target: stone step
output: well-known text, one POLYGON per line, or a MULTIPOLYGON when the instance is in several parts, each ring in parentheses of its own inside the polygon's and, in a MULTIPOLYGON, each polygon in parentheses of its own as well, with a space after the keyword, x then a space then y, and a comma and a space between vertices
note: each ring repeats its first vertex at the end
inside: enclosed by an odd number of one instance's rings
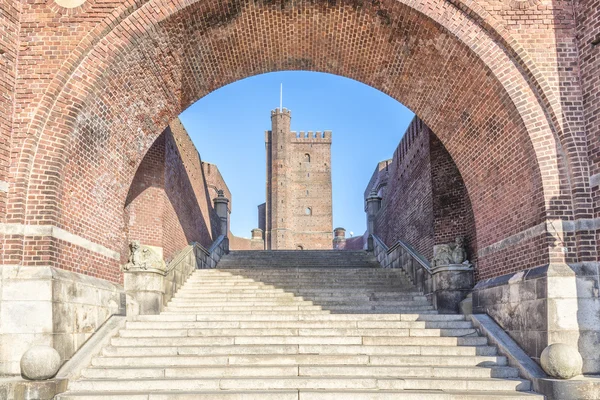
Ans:
MULTIPOLYGON (((245 278, 261 279, 266 278, 284 276, 288 276, 300 278, 303 277, 312 277, 319 276, 324 277, 339 278, 341 275, 338 270, 327 268, 319 270, 318 268, 304 269, 281 268, 263 269, 247 269, 249 268, 237 269, 230 268, 226 269, 202 269, 195 271, 189 279, 201 277, 234 277, 239 276, 245 278)), ((360 268, 356 269, 344 268, 343 272, 343 276, 351 278, 356 277, 385 277, 389 278, 404 277, 408 276, 404 270, 398 269, 368 268, 360 268)))
POLYGON ((228 281, 229 282, 245 282, 245 280, 250 280, 254 282, 270 283, 271 282, 302 282, 308 284, 313 284, 318 285, 320 282, 329 284, 338 282, 345 283, 358 283, 362 280, 375 283, 387 283, 392 282, 400 284, 410 283, 410 278, 404 274, 382 275, 357 274, 350 277, 342 277, 338 274, 325 275, 321 274, 315 274, 311 276, 304 276, 275 274, 253 275, 248 274, 244 275, 235 275, 231 277, 221 276, 210 276, 206 275, 198 276, 191 276, 187 281, 195 283, 220 282, 228 281), (242 277, 241 281, 234 278, 242 277))
MULTIPOLYGON (((243 313, 250 314, 260 314, 285 315, 289 313, 309 315, 328 315, 334 313, 344 313, 349 315, 356 314, 365 314, 370 313, 382 315, 386 313, 395 314, 399 312, 404 313, 411 313, 418 312, 421 314, 431 313, 429 314, 437 314, 437 311, 430 308, 422 307, 406 307, 402 308, 382 308, 378 309, 368 308, 361 308, 342 310, 334 310, 333 308, 312 310, 275 310, 277 309, 268 310, 240 311, 235 309, 215 310, 211 315, 238 315, 243 313)), ((207 310, 189 309, 180 309, 168 309, 161 314, 165 315, 182 314, 205 315, 207 310)))
POLYGON ((282 295, 302 297, 309 300, 315 298, 325 298, 332 297, 345 299, 353 296, 358 297, 378 297, 382 298, 399 296, 404 297, 423 297, 423 293, 408 291, 404 292, 399 290, 395 291, 379 292, 372 290, 362 290, 358 289, 354 291, 350 289, 339 290, 327 289, 291 289, 286 292, 282 289, 248 290, 239 290, 233 291, 222 288, 205 289, 187 290, 178 292, 177 297, 185 297, 224 296, 228 296, 245 295, 250 296, 271 295, 275 296, 282 295))
POLYGON ((109 357, 134 357, 190 355, 236 355, 240 354, 253 355, 288 354, 346 355, 352 356, 365 355, 410 356, 497 356, 497 349, 492 346, 483 345, 471 346, 447 345, 436 345, 373 346, 361 345, 250 345, 206 346, 134 346, 130 347, 118 346, 110 346, 103 349, 102 355, 109 357))
POLYGON ((243 282, 235 284, 223 284, 215 282, 205 282, 191 283, 187 284, 183 290, 188 291, 194 291, 198 290, 219 288, 234 291, 245 289, 246 290, 252 289, 256 290, 271 289, 281 289, 285 290, 289 289, 314 290, 325 291, 347 290, 351 290, 359 286, 362 291, 370 290, 373 291, 409 291, 415 288, 409 283, 400 284, 388 283, 366 283, 340 282, 324 283, 320 285, 299 282, 287 281, 272 283, 263 283, 263 284, 248 282, 243 282))
MULTIPOLYGON (((258 306, 271 305, 275 306, 284 305, 307 305, 311 306, 314 305, 312 301, 302 300, 292 297, 293 298, 275 299, 252 299, 236 301, 234 300, 227 300, 221 301, 216 299, 206 303, 207 306, 258 306)), ((194 299, 187 299, 173 298, 168 304, 179 307, 194 306, 205 304, 194 299)))
MULTIPOLYGON (((358 345, 362 344, 371 345, 425 345, 430 344, 434 345, 444 343, 451 345, 462 342, 469 345, 478 344, 485 344, 480 341, 467 342, 468 337, 402 336, 290 336, 195 336, 173 337, 113 337, 110 343, 114 346, 199 346, 208 345, 261 344, 265 345, 270 344, 282 345, 287 344, 307 345, 314 344, 321 344, 342 345, 349 344, 358 345), (451 339, 445 342, 438 339, 451 339)), ((476 336, 472 339, 483 339, 476 336)))
POLYGON ((270 270, 274 268, 288 268, 300 270, 320 269, 318 270, 327 269, 336 270, 349 268, 350 269, 374 269, 380 266, 370 262, 359 261, 353 262, 348 262, 341 260, 322 261, 318 260, 301 262, 292 262, 287 260, 283 260, 280 262, 269 262, 267 263, 262 260, 255 260, 252 262, 231 262, 226 260, 219 264, 220 270, 235 269, 270 270))
POLYGON ((186 283, 203 284, 215 283, 226 284, 232 284, 255 283, 261 282, 267 284, 271 284, 283 282, 296 282, 308 284, 312 284, 347 283, 380 283, 384 284, 388 283, 407 284, 408 278, 400 275, 391 277, 360 276, 350 277, 342 277, 333 275, 328 277, 317 275, 311 277, 289 276, 274 276, 270 275, 265 277, 239 276, 226 277, 214 276, 208 276, 190 277, 186 283))
POLYGON ((289 292, 301 295, 325 295, 344 296, 348 294, 361 295, 401 295, 422 296, 423 293, 412 290, 403 290, 397 287, 390 290, 365 289, 367 288, 355 287, 357 288, 339 288, 335 289, 331 288, 296 288, 288 290, 289 292))
POLYGON ((361 328, 313 328, 225 328, 221 329, 215 328, 189 329, 160 329, 152 330, 142 329, 138 330, 132 329, 125 329, 120 331, 119 335, 123 338, 127 337, 132 338, 136 337, 140 338, 155 337, 195 337, 199 336, 206 337, 217 336, 221 337, 258 336, 347 336, 392 337, 456 337, 476 334, 476 330, 472 328, 464 329, 433 329, 413 328, 409 329, 361 328))
POLYGON ((511 367, 469 367, 465 366, 443 367, 400 366, 356 365, 321 365, 317 366, 307 365, 233 365, 224 366, 213 364, 206 366, 194 366, 190 365, 150 367, 144 366, 113 367, 105 366, 98 368, 89 368, 82 371, 81 377, 91 379, 146 379, 153 378, 196 379, 226 377, 327 377, 391 377, 414 378, 420 377, 431 378, 516 378, 518 374, 511 367))
MULTIPOLYGON (((261 310, 243 311, 230 309, 228 310, 215 310, 210 314, 214 316, 221 315, 257 314, 256 315, 262 314, 265 315, 269 314, 276 315, 300 314, 309 315, 321 315, 330 314, 330 311, 321 309, 311 310, 301 309, 303 310, 273 310, 275 309, 267 310, 261 310)), ((160 314, 164 315, 185 314, 200 315, 206 315, 207 311, 206 310, 190 309, 167 309, 160 314)))
POLYGON ((156 321, 160 322, 173 321, 410 321, 465 321, 464 315, 440 314, 412 314, 410 313, 402 314, 332 314, 325 312, 307 314, 303 311, 299 311, 294 313, 280 313, 276 314, 268 313, 267 314, 261 313, 252 314, 244 313, 211 313, 210 315, 202 314, 191 314, 187 313, 177 314, 145 315, 132 317, 134 321, 156 321))
POLYGON ((300 389, 302 390, 240 391, 235 390, 211 391, 184 391, 162 392, 135 391, 131 392, 113 392, 100 394, 88 392, 68 392, 58 395, 57 400, 185 400, 400 400, 533 400, 544 400, 544 396, 523 392, 504 392, 448 390, 440 391, 408 390, 404 391, 384 390, 330 390, 326 391, 318 390, 300 389))
POLYGON ((228 307, 228 308, 241 306, 246 307, 264 307, 297 306, 304 310, 308 308, 303 306, 316 306, 321 308, 332 309, 338 309, 348 307, 371 310, 379 308, 384 308, 388 309, 399 308, 425 307, 425 309, 433 309, 427 301, 408 300, 402 301, 388 301, 374 300, 352 301, 338 301, 316 300, 312 301, 295 299, 289 300, 241 300, 243 301, 227 300, 221 301, 215 300, 208 302, 199 301, 195 299, 173 299, 168 303, 168 307, 176 307, 183 308, 196 307, 228 307))
POLYGON ((195 379, 177 379, 169 378, 104 380, 106 379, 86 379, 70 382, 68 390, 77 391, 137 391, 141 390, 155 392, 175 390, 179 391, 194 390, 267 390, 290 389, 373 389, 396 390, 473 390, 486 391, 529 390, 529 382, 518 379, 470 378, 471 379, 411 377, 396 378, 392 377, 348 377, 344 376, 322 377, 304 377, 230 377, 195 379))
POLYGON ((352 321, 347 321, 182 321, 160 322, 142 322, 128 321, 126 324, 126 329, 139 330, 160 330, 183 329, 230 328, 263 328, 267 329, 276 328, 293 328, 297 329, 308 328, 358 328, 413 329, 417 328, 422 329, 428 328, 435 329, 445 329, 452 328, 469 329, 474 327, 470 321, 443 321, 439 322, 435 321, 431 322, 423 321, 352 321))
MULTIPOLYGON (((209 301, 232 300, 244 301, 247 299, 289 299, 294 298, 300 301, 309 299, 302 296, 295 296, 292 292, 282 293, 263 293, 259 292, 253 293, 195 293, 194 292, 180 292, 171 299, 205 300, 209 301)), ((310 300, 331 301, 378 301, 382 300, 387 301, 405 301, 409 300, 420 301, 427 301, 426 296, 418 295, 407 295, 395 293, 391 294, 385 294, 383 295, 374 293, 372 294, 351 294, 345 295, 341 294, 335 295, 314 295, 310 296, 310 300)))
POLYGON ((142 367, 159 366, 163 367, 229 365, 247 366, 274 365, 333 365, 337 366, 358 365, 399 366, 412 366, 416 368, 433 368, 428 366, 443 367, 453 366, 470 367, 484 367, 507 366, 507 358, 500 356, 438 356, 410 355, 406 356, 370 355, 361 355, 281 354, 253 354, 249 355, 207 355, 199 356, 195 355, 128 357, 97 357, 92 360, 92 367, 142 367))
POLYGON ((237 289, 233 292, 231 289, 219 287, 212 287, 210 288, 206 287, 194 289, 184 288, 178 293, 195 294, 208 294, 219 293, 226 294, 233 293, 237 294, 244 293, 248 293, 252 294, 257 293, 264 293, 281 294, 286 293, 282 288, 264 289, 237 289))
POLYGON ((322 307, 316 305, 300 303, 296 305, 292 304, 289 305, 285 304, 263 305, 239 305, 223 303, 219 305, 205 304, 170 304, 165 307, 165 311, 175 311, 180 310, 185 312, 195 310, 199 313, 214 311, 278 311, 311 310, 322 310, 322 307))
POLYGON ((337 279, 341 278, 345 279, 368 278, 403 279, 409 278, 404 271, 396 269, 357 269, 359 270, 344 269, 344 273, 340 274, 338 270, 332 269, 321 270, 315 269, 302 270, 296 269, 263 269, 259 270, 243 269, 238 270, 230 269, 225 270, 197 270, 187 279, 208 279, 212 278, 219 279, 234 278, 262 280, 264 279, 285 278, 303 279, 320 277, 324 279, 337 279))
POLYGON ((285 299, 294 298, 303 299, 294 295, 294 293, 288 292, 278 292, 274 293, 258 291, 253 293, 240 293, 236 292, 224 293, 196 293, 193 291, 186 291, 180 290, 172 299, 208 299, 206 300, 215 299, 243 299, 252 298, 267 299, 271 298, 280 299, 285 299))

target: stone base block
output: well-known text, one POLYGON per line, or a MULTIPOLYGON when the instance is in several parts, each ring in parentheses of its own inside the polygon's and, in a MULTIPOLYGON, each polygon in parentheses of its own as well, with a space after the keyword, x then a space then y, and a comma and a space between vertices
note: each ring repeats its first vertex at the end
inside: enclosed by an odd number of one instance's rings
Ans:
POLYGON ((0 379, 0 399, 13 400, 53 400, 57 394, 64 392, 67 388, 68 381, 64 379, 54 379, 42 381, 30 381, 17 377, 11 378, 0 379))
POLYGON ((437 310, 441 313, 459 313, 461 300, 464 300, 471 291, 474 283, 473 270, 471 266, 459 264, 455 265, 442 266, 432 269, 432 286, 434 297, 434 304, 437 310))

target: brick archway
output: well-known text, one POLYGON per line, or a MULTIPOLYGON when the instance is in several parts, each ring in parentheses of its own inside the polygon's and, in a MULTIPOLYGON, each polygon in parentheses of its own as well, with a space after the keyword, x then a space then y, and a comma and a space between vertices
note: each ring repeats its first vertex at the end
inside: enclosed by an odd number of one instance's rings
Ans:
MULTIPOLYGON (((547 218, 568 218, 572 212, 571 191, 563 177, 568 171, 558 154, 562 147, 540 95, 541 86, 496 41, 485 24, 443 0, 362 2, 255 2, 233 1, 226 4, 204 1, 193 2, 156 0, 124 13, 119 21, 88 38, 94 44, 82 44, 80 59, 75 65, 64 65, 65 72, 51 89, 56 91, 41 104, 29 128, 30 135, 23 143, 16 174, 20 186, 10 195, 7 222, 56 226, 118 253, 123 248, 120 215, 131 179, 146 150, 169 122, 197 99, 228 83, 256 74, 272 71, 301 69, 334 73, 364 82, 396 98, 417 113, 437 133, 460 169, 472 199, 480 248, 490 248, 507 238, 544 224, 547 218)), ((563 257, 542 234, 508 250, 499 263, 525 268, 563 257)), ((52 259, 58 266, 66 261, 59 241, 52 259)), ((36 264, 25 251, 13 256, 16 263, 36 264)), ((116 267, 116 257, 105 261, 116 267)), ((94 261, 84 261, 82 271, 94 261)))

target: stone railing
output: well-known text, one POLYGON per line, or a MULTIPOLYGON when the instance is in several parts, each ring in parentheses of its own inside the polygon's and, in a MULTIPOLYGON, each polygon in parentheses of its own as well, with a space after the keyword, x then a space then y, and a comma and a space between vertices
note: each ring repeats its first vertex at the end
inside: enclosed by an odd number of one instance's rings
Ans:
POLYGON ((228 238, 222 235, 218 237, 208 250, 199 244, 194 243, 186 247, 176 255, 174 259, 167 265, 165 271, 155 270, 135 270, 125 271, 125 288, 127 295, 127 316, 159 314, 189 277, 195 269, 204 269, 215 268, 221 257, 228 252, 228 238))
POLYGON ((438 311, 443 312, 458 312, 460 302, 471 292, 474 282, 472 265, 452 265, 432 267, 428 261, 411 246, 399 239, 389 248, 377 235, 369 235, 369 245, 378 261, 383 268, 400 268, 406 273, 418 290, 424 293, 438 311))

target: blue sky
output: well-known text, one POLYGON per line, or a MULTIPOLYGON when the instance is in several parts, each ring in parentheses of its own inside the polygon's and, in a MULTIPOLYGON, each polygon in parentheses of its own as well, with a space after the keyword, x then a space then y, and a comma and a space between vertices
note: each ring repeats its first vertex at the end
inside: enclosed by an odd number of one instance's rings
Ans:
POLYGON ((359 235, 366 230, 366 219, 363 207, 363 192, 378 162, 390 158, 414 114, 400 103, 381 92, 359 82, 338 76, 322 73, 294 71, 270 73, 251 77, 220 88, 195 103, 181 114, 180 118, 200 153, 202 160, 217 164, 232 194, 231 230, 236 236, 249 237, 251 229, 257 227, 257 206, 265 201, 265 162, 264 131, 270 129, 270 111, 279 107, 279 85, 283 83, 283 106, 292 112, 292 131, 315 131, 332 130, 333 228, 340 226, 359 235))

